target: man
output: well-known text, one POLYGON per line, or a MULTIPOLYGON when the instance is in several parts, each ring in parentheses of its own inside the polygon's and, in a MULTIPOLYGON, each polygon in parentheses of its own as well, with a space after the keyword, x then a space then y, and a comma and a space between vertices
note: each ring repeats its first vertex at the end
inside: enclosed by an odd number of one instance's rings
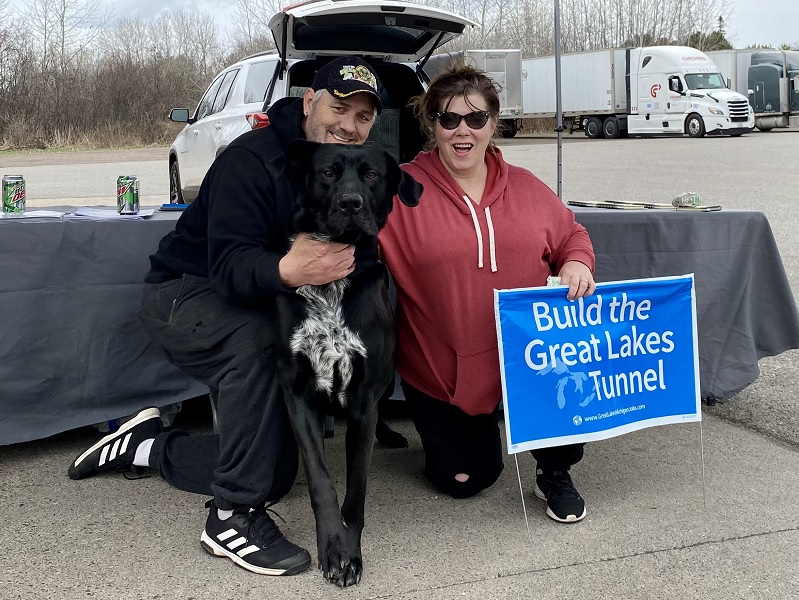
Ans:
POLYGON ((198 196, 152 255, 140 317, 151 338, 172 363, 208 386, 217 411, 218 435, 190 436, 181 431, 162 432, 158 409, 147 408, 87 450, 70 465, 69 476, 76 480, 121 467, 153 467, 172 485, 185 491, 214 495, 200 543, 210 554, 225 556, 252 572, 270 575, 290 575, 309 568, 310 553, 287 540, 267 512, 264 503, 277 501, 292 487, 298 468, 298 454, 270 352, 274 326, 274 298, 304 284, 323 285, 374 265, 365 256, 377 256, 372 248, 311 240, 303 233, 290 243, 293 198, 289 182, 283 174, 284 153, 290 141, 301 138, 323 143, 363 144, 382 105, 373 68, 357 56, 336 59, 321 68, 303 97, 279 99, 268 111, 269 126, 239 136, 216 160, 205 177, 198 196))

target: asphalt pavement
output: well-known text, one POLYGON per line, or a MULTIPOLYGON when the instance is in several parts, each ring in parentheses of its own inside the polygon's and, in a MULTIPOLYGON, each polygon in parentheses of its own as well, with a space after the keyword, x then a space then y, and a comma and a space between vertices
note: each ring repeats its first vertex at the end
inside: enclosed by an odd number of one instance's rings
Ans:
MULTIPOLYGON (((588 517, 580 524, 562 525, 548 519, 533 492, 533 458, 518 454, 521 490, 514 456, 506 456, 506 469, 495 486, 472 499, 454 500, 439 495, 422 477, 423 453, 411 424, 399 414, 391 422, 410 439, 409 449, 391 450, 376 445, 371 468, 363 544, 365 569, 361 585, 342 591, 324 582, 315 568, 295 577, 275 578, 255 575, 206 554, 198 543, 205 518, 204 497, 173 490, 157 476, 131 481, 113 473, 74 483, 66 477, 67 464, 100 435, 88 427, 33 442, 0 447, 0 504, 9 524, 0 535, 0 599, 81 598, 146 599, 364 598, 421 599, 621 599, 786 600, 799 598, 799 410, 799 350, 761 360, 761 378, 738 395, 703 410, 704 422, 652 428, 588 445, 585 459, 573 469, 574 480, 587 502, 588 517), (529 518, 530 542, 523 507, 529 518)), ((563 198, 666 201, 683 191, 697 191, 705 202, 736 208, 761 210, 769 217, 795 297, 799 289, 799 138, 795 132, 769 132, 735 138, 589 140, 566 138, 563 145, 563 198)), ((141 177, 144 205, 158 205, 167 198, 166 149, 134 152, 72 153, 56 162, 37 155, 0 156, 0 169, 27 177, 30 206, 113 204, 115 176, 125 173, 141 177)), ((556 190, 557 180, 555 139, 519 139, 501 143, 507 160, 530 169, 556 190)), ((281 527, 289 538, 313 551, 316 537, 304 477, 276 508, 286 521, 281 527)), ((204 399, 187 402, 176 423, 197 432, 210 430, 210 412, 204 399)), ((326 443, 326 455, 343 494, 344 428, 338 424, 335 437, 326 443)))

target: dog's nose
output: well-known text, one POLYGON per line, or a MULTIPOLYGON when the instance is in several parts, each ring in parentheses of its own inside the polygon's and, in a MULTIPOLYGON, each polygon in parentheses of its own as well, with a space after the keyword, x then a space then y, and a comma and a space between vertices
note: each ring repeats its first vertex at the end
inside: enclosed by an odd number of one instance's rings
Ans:
POLYGON ((363 200, 360 194, 354 193, 347 193, 342 195, 338 203, 338 206, 341 211, 349 213, 354 213, 361 209, 363 205, 363 200))

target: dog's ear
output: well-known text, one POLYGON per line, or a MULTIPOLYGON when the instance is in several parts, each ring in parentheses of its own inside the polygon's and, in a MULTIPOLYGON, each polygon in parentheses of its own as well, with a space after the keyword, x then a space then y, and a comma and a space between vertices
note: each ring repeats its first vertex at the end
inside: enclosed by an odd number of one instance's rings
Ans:
POLYGON ((401 202, 407 206, 413 207, 418 205, 424 187, 410 175, 401 169, 395 159, 389 154, 384 152, 387 168, 389 187, 390 190, 395 191, 401 202))
POLYGON ((418 182, 409 174, 406 172, 401 170, 401 178, 398 190, 398 198, 407 206, 412 207, 417 206, 421 197, 423 190, 423 186, 418 182))
POLYGON ((305 182, 303 179, 307 172, 307 167, 310 161, 311 156, 317 151, 321 144, 302 139, 298 139, 291 142, 287 148, 284 166, 284 171, 291 181, 301 189, 305 182))

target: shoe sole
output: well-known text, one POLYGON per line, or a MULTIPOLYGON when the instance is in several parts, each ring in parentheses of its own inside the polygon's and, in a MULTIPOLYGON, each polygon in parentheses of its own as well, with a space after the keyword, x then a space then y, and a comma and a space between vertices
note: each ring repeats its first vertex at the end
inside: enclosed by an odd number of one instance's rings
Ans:
MULTIPOLYGON (((557 522, 566 523, 575 523, 583 520, 586 516, 587 512, 585 508, 580 516, 569 515, 566 519, 562 518, 556 515, 547 504, 546 515, 557 522)), ((544 502, 547 502, 547 498, 536 483, 534 490, 535 495, 544 502)))
POLYGON ((83 453, 74 461, 72 467, 75 468, 91 454, 103 446, 109 443, 113 439, 121 436, 137 425, 153 418, 160 418, 160 412, 158 408, 149 408, 141 411, 133 418, 123 423, 117 431, 107 435, 102 438, 83 453))
POLYGON ((292 575, 300 573, 306 570, 310 565, 310 558, 306 563, 302 563, 288 569, 271 569, 257 566, 247 562, 243 558, 219 545, 204 531, 202 531, 200 542, 204 550, 213 556, 218 557, 225 557, 229 559, 239 566, 253 573, 272 576, 292 575))

